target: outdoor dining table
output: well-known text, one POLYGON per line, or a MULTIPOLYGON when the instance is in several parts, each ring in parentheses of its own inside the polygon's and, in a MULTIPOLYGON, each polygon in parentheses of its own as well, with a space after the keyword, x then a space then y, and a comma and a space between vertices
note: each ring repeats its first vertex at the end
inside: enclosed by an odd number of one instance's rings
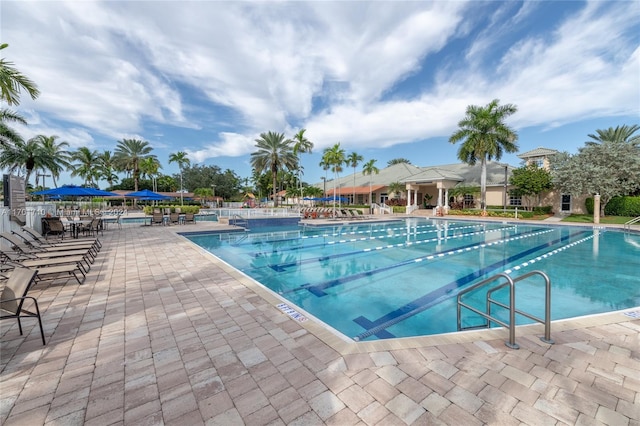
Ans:
POLYGON ((76 239, 79 238, 79 232, 82 227, 91 223, 93 221, 90 219, 85 219, 75 220, 75 219, 68 222, 71 228, 71 233, 72 237, 76 239))

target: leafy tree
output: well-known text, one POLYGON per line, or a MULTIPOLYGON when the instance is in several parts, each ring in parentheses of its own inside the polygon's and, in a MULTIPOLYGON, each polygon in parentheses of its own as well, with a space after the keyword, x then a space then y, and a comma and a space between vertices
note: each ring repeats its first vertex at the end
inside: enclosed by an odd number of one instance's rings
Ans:
POLYGON ((251 154, 251 166, 260 173, 269 170, 272 176, 272 186, 274 205, 277 206, 277 190, 278 186, 277 183, 278 171, 284 168, 291 170, 295 169, 297 162, 297 158, 293 151, 292 141, 285 138, 283 133, 270 132, 260 134, 260 138, 256 139, 256 146, 258 150, 251 154))
MULTIPOLYGON (((509 183, 515 187, 511 192, 513 195, 528 198, 533 197, 537 197, 537 204, 540 205, 540 197, 543 192, 553 188, 553 179, 549 171, 534 164, 530 164, 513 170, 509 183)), ((532 207, 528 202, 527 207, 532 207)))
POLYGON ((169 163, 177 163, 180 171, 180 189, 181 205, 183 205, 183 193, 184 189, 183 184, 183 169, 191 164, 186 152, 181 151, 174 153, 170 154, 169 159, 169 163))
POLYGON ((71 176, 79 176, 84 180, 84 184, 91 187, 96 186, 96 182, 99 178, 100 174, 99 161, 99 153, 95 150, 91 150, 86 147, 82 147, 71 154, 71 160, 75 162, 71 164, 71 176))
POLYGON ((635 193, 640 190, 640 148, 630 141, 626 143, 606 142, 586 144, 574 155, 565 152, 557 154, 550 158, 550 166, 554 184, 562 192, 574 195, 599 194, 601 199, 601 213, 603 217, 606 205, 614 196, 623 196, 635 193))
POLYGON ((453 188, 449 189, 449 196, 454 198, 456 203, 460 203, 459 199, 462 197, 461 209, 468 207, 464 205, 464 195, 475 195, 481 193, 481 187, 461 185, 453 188))
MULTIPOLYGON (((19 105, 20 101, 20 93, 22 89, 26 90, 30 97, 35 100, 39 95, 39 90, 34 82, 14 68, 13 63, 8 61, 3 57, 0 61, 0 98, 8 103, 8 105, 19 105)), ((8 44, 4 43, 0 45, 0 50, 7 48, 8 44)))
POLYGON ((124 139, 118 142, 114 154, 114 163, 118 170, 130 173, 134 180, 134 191, 139 191, 140 167, 140 161, 147 157, 156 157, 150 153, 153 149, 148 142, 134 139, 124 139))
POLYGON ((499 100, 495 99, 484 107, 472 105, 467 107, 465 118, 458 123, 460 129, 453 133, 449 140, 450 144, 464 141, 458 151, 458 159, 470 165, 475 165, 479 159, 481 163, 481 208, 486 211, 486 162, 493 159, 500 160, 504 151, 510 153, 517 152, 518 148, 516 143, 518 135, 503 121, 517 111, 517 106, 510 104, 499 106, 499 100))
MULTIPOLYGON (((365 163, 363 167, 363 172, 362 170, 363 175, 367 175, 371 176, 373 174, 378 174, 379 170, 375 165, 376 160, 372 159, 365 163)), ((369 197, 369 203, 372 204, 372 181, 370 178, 369 183, 370 190, 369 197)))
MULTIPOLYGON (((241 180, 234 172, 228 169, 223 171, 217 165, 207 165, 207 166, 195 164, 185 168, 183 172, 184 179, 183 181, 185 189, 189 191, 193 191, 197 188, 211 188, 215 184, 215 192, 216 196, 220 196, 226 199, 230 199, 234 197, 240 192, 241 180)), ((174 175, 174 180, 179 181, 179 175, 174 175)))
POLYGON ((411 164, 410 160, 409 160, 405 158, 394 158, 396 159, 392 159, 387 162, 387 166, 392 166, 398 164, 411 164))
POLYGON ((360 155, 355 152, 351 152, 346 158, 346 162, 349 166, 353 168, 354 171, 353 176, 353 201, 355 204, 355 196, 356 168, 360 162, 364 160, 363 156, 360 155))

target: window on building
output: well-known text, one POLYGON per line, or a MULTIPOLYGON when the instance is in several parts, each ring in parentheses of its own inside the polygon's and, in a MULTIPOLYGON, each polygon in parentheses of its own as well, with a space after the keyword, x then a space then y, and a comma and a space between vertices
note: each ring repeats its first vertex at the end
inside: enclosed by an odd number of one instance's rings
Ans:
POLYGON ((532 163, 536 165, 539 168, 543 168, 544 166, 544 158, 534 158, 532 161, 532 163))
POLYGON ((474 198, 472 194, 465 194, 464 197, 463 201, 464 205, 464 208, 467 208, 473 206, 475 203, 474 198))
POLYGON ((522 197, 520 196, 510 196, 509 205, 512 206, 522 206, 522 197))

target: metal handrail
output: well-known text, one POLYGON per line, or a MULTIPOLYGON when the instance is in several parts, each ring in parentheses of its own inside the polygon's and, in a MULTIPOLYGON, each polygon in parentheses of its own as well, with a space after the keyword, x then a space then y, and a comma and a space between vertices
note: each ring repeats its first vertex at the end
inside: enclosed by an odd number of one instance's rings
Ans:
POLYGON ((625 222, 624 227, 625 230, 629 230, 631 229, 631 225, 640 222, 640 216, 625 222))
POLYGON ((487 320, 484 328, 489 328, 492 322, 501 325, 509 330, 509 341, 505 342, 506 346, 517 350, 519 346, 515 341, 515 329, 516 325, 515 318, 516 313, 545 325, 545 335, 539 339, 546 343, 553 344, 554 342, 550 336, 551 308, 551 285, 549 277, 542 271, 536 270, 525 274, 514 279, 505 273, 498 274, 484 280, 460 292, 457 297, 457 325, 458 331, 462 331, 461 320, 461 308, 464 307, 481 316, 487 320), (534 275, 541 275, 545 281, 545 318, 541 319, 515 308, 515 283, 534 275), (482 286, 486 285, 499 279, 503 277, 507 281, 500 284, 487 291, 486 300, 486 313, 462 302, 462 296, 482 286), (509 321, 506 323, 496 318, 491 316, 491 305, 496 305, 509 310, 509 321), (508 285, 509 287, 509 304, 505 304, 499 301, 492 299, 492 293, 508 285))
POLYGON ((233 214, 230 219, 235 221, 233 226, 239 226, 244 228, 248 228, 249 223, 247 219, 237 214, 233 214))

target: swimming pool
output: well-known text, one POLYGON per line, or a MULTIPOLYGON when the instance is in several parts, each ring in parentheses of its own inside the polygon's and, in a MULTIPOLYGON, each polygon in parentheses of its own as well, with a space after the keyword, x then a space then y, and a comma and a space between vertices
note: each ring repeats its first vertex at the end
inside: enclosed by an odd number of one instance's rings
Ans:
MULTIPOLYGON (((462 290, 477 282, 504 271, 515 278, 533 270, 542 270, 550 277, 552 284, 551 319, 561 319, 640 306, 640 234, 588 227, 558 226, 504 222, 479 222, 412 218, 406 220, 382 223, 335 224, 331 226, 275 228, 258 232, 184 235, 189 239, 344 335, 356 340, 371 340, 445 333, 457 330, 456 295, 462 290)), ((544 289, 541 282, 534 279, 517 284, 516 306, 539 317, 544 317, 544 289)), ((484 307, 484 291, 473 293, 469 303, 480 308, 484 307)), ((465 313, 462 324, 470 326, 480 324, 480 317, 465 313)), ((517 317, 518 325, 531 322, 523 317, 517 317)), ((506 300, 507 291, 501 291, 497 297, 506 300)))

